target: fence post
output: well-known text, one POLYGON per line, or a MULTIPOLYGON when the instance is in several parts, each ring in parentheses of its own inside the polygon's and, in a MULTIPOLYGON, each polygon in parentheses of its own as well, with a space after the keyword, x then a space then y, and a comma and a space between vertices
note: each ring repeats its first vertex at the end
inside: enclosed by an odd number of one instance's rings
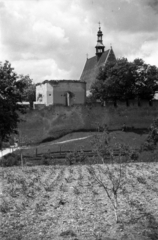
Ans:
POLYGON ((23 157, 22 150, 20 154, 21 161, 21 165, 23 168, 23 157))
POLYGON ((37 158, 38 149, 36 147, 36 156, 37 158))

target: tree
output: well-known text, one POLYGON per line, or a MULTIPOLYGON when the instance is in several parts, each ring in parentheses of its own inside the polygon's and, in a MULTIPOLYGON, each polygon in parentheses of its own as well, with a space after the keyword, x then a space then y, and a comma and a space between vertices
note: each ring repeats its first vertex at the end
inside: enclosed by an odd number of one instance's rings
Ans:
POLYGON ((33 80, 28 76, 30 75, 23 76, 25 75, 20 75, 18 79, 22 86, 22 99, 23 101, 27 101, 30 102, 30 105, 33 106, 33 102, 35 101, 35 90, 36 88, 34 83, 33 85, 33 80))
POLYGON ((0 150, 2 146, 2 142, 5 140, 8 140, 9 136, 13 133, 17 133, 17 124, 20 120, 19 113, 25 113, 25 107, 18 103, 23 101, 22 100, 22 95, 23 87, 19 81, 17 81, 18 77, 18 75, 12 70, 14 70, 11 66, 11 65, 7 60, 4 64, 0 63, 0 150))
POLYGON ((151 100, 154 96, 155 92, 158 88, 158 68, 155 66, 149 65, 145 63, 142 59, 135 59, 134 62, 136 70, 136 74, 135 89, 135 97, 136 95, 138 99, 144 99, 151 100))
POLYGON ((142 152, 144 150, 148 151, 156 149, 156 148, 158 141, 158 118, 156 118, 151 125, 150 128, 148 135, 144 143, 142 144, 141 148, 142 152))
POLYGON ((110 142, 110 137, 108 131, 104 131, 102 134, 98 135, 95 136, 93 143, 93 147, 95 155, 102 164, 96 164, 94 168, 91 164, 87 169, 89 173, 92 178, 100 187, 104 189, 106 194, 112 205, 114 210, 116 223, 117 222, 119 222, 119 194, 124 191, 126 183, 127 183, 126 173, 129 162, 130 161, 132 156, 132 152, 129 147, 126 146, 121 144, 117 144, 113 147, 110 142), (118 153, 118 155, 114 155, 117 147, 118 153), (109 158, 107 161, 107 157, 109 158))
POLYGON ((102 103, 102 101, 106 101, 107 99, 111 99, 115 101, 117 100, 140 99, 144 99, 151 100, 153 97, 158 86, 158 68, 145 64, 142 59, 136 59, 132 62, 128 62, 128 60, 124 58, 118 60, 115 62, 108 62, 104 68, 100 69, 96 82, 91 86, 91 92, 95 99, 100 99, 102 103))

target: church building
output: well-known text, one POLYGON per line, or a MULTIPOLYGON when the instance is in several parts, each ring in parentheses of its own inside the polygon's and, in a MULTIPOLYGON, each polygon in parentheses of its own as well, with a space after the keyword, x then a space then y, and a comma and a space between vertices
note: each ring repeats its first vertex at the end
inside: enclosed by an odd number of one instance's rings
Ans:
POLYGON ((82 81, 72 80, 46 80, 41 83, 36 84, 36 102, 34 102, 34 108, 41 106, 57 105, 58 104, 65 106, 70 106, 76 104, 85 104, 86 98, 86 83, 82 81))
POLYGON ((94 83, 101 67, 105 67, 106 63, 109 61, 116 61, 116 58, 113 50, 112 47, 110 49, 106 50, 105 51, 105 47, 103 43, 103 33, 102 33, 100 25, 99 24, 99 29, 97 35, 97 43, 95 47, 96 49, 96 55, 88 59, 88 57, 84 67, 83 71, 80 78, 81 81, 85 81, 86 82, 87 94, 88 95, 92 83, 94 83))

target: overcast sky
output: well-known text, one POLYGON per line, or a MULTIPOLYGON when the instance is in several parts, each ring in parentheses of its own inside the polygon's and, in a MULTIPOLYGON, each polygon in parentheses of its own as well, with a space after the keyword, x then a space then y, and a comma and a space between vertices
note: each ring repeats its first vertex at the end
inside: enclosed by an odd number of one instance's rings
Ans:
POLYGON ((35 83, 40 82, 46 79, 79 79, 86 60, 86 54, 88 53, 89 58, 95 55, 96 36, 98 29, 98 23, 100 20, 102 30, 104 35, 103 40, 106 49, 109 49, 111 43, 117 58, 125 57, 131 60, 138 58, 143 58, 147 63, 158 66, 158 0, 0 0, 0 61, 8 60, 12 65, 18 74, 30 75, 35 83))

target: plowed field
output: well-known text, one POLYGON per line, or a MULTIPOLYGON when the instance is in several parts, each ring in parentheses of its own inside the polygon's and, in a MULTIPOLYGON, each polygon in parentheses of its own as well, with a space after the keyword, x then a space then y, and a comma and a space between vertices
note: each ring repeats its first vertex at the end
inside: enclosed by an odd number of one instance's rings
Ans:
POLYGON ((126 191, 119 194, 119 209, 120 223, 116 224, 115 221, 113 208, 105 192, 93 179, 88 172, 86 165, 64 166, 52 166, 18 167, 14 167, 2 169, 2 178, 3 182, 2 186, 1 203, 1 231, 0 229, 1 240, 25 240, 54 239, 58 240, 66 239, 81 240, 85 239, 90 240, 114 239, 121 240, 147 240, 151 239, 154 240, 158 239, 158 163, 138 163, 129 165, 127 173, 127 178, 126 191))

